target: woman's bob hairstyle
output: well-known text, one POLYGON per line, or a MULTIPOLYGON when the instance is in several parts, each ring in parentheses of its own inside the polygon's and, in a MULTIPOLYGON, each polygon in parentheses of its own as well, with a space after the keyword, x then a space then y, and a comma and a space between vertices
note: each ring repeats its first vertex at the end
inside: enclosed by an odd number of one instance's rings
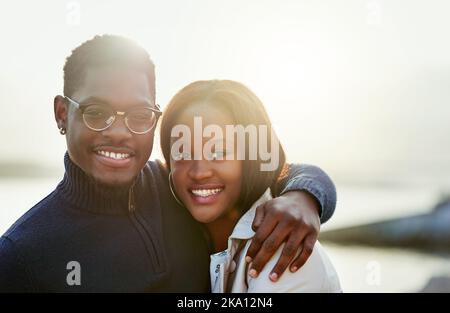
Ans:
MULTIPOLYGON (((177 123, 178 118, 184 110, 191 105, 198 103, 205 103, 230 113, 234 120, 235 125, 241 125, 245 127, 249 125, 266 125, 268 132, 268 143, 267 147, 271 147, 270 142, 270 135, 273 130, 269 117, 262 103, 259 99, 252 91, 242 84, 238 82, 229 80, 209 80, 193 82, 182 89, 173 97, 164 111, 161 126, 160 142, 163 155, 167 163, 168 168, 170 172, 171 130, 177 123)), ((238 207, 242 210, 248 210, 255 201, 271 186, 273 194, 278 194, 279 190, 274 190, 277 180, 287 177, 288 168, 286 165, 285 152, 277 139, 279 151, 278 165, 273 171, 261 171, 261 165, 263 162, 258 153, 257 160, 249 160, 249 142, 248 134, 246 134, 245 160, 243 160, 242 189, 240 197, 237 203, 238 207)), ((272 136, 276 136, 274 132, 272 136)))

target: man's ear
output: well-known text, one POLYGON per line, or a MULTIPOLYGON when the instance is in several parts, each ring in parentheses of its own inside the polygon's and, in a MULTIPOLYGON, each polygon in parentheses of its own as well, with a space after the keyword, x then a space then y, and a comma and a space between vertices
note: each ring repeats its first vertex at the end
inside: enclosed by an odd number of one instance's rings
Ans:
POLYGON ((58 129, 65 128, 67 128, 68 112, 68 108, 67 104, 65 100, 61 95, 57 95, 54 99, 54 114, 55 120, 57 124, 58 129))

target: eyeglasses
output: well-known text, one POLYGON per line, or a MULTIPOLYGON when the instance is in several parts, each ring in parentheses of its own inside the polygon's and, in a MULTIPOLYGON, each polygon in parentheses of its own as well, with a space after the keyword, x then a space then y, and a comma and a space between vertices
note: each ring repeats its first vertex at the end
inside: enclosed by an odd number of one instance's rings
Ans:
POLYGON ((103 131, 110 127, 114 122, 118 114, 124 116, 125 124, 130 131, 135 134, 145 134, 152 130, 156 125, 158 120, 162 113, 157 104, 155 108, 146 107, 136 108, 126 112, 120 111, 115 111, 111 108, 103 104, 91 103, 93 104, 82 105, 68 97, 64 97, 68 102, 72 104, 81 111, 84 123, 89 129, 96 131, 103 131))

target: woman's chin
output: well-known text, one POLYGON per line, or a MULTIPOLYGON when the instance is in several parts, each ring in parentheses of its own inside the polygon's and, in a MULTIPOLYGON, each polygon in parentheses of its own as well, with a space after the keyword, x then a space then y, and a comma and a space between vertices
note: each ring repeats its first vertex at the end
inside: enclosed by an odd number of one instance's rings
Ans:
POLYGON ((221 214, 210 214, 213 212, 205 212, 212 209, 208 208, 202 207, 204 208, 188 208, 191 214, 194 218, 197 221, 201 223, 206 224, 210 223, 216 220, 220 215, 221 214))

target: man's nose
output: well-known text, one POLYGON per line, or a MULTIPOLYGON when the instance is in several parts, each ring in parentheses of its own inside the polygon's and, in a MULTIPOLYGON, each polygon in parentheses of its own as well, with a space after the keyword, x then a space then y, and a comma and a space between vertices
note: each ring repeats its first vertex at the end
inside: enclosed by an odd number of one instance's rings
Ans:
POLYGON ((109 137, 113 139, 127 139, 132 137, 132 133, 127 126, 125 122, 125 117, 122 115, 117 114, 113 123, 108 128, 102 131, 103 135, 109 137))
POLYGON ((213 175, 213 171, 208 160, 202 160, 192 160, 191 162, 191 166, 188 173, 191 179, 199 181, 209 178, 213 175))

